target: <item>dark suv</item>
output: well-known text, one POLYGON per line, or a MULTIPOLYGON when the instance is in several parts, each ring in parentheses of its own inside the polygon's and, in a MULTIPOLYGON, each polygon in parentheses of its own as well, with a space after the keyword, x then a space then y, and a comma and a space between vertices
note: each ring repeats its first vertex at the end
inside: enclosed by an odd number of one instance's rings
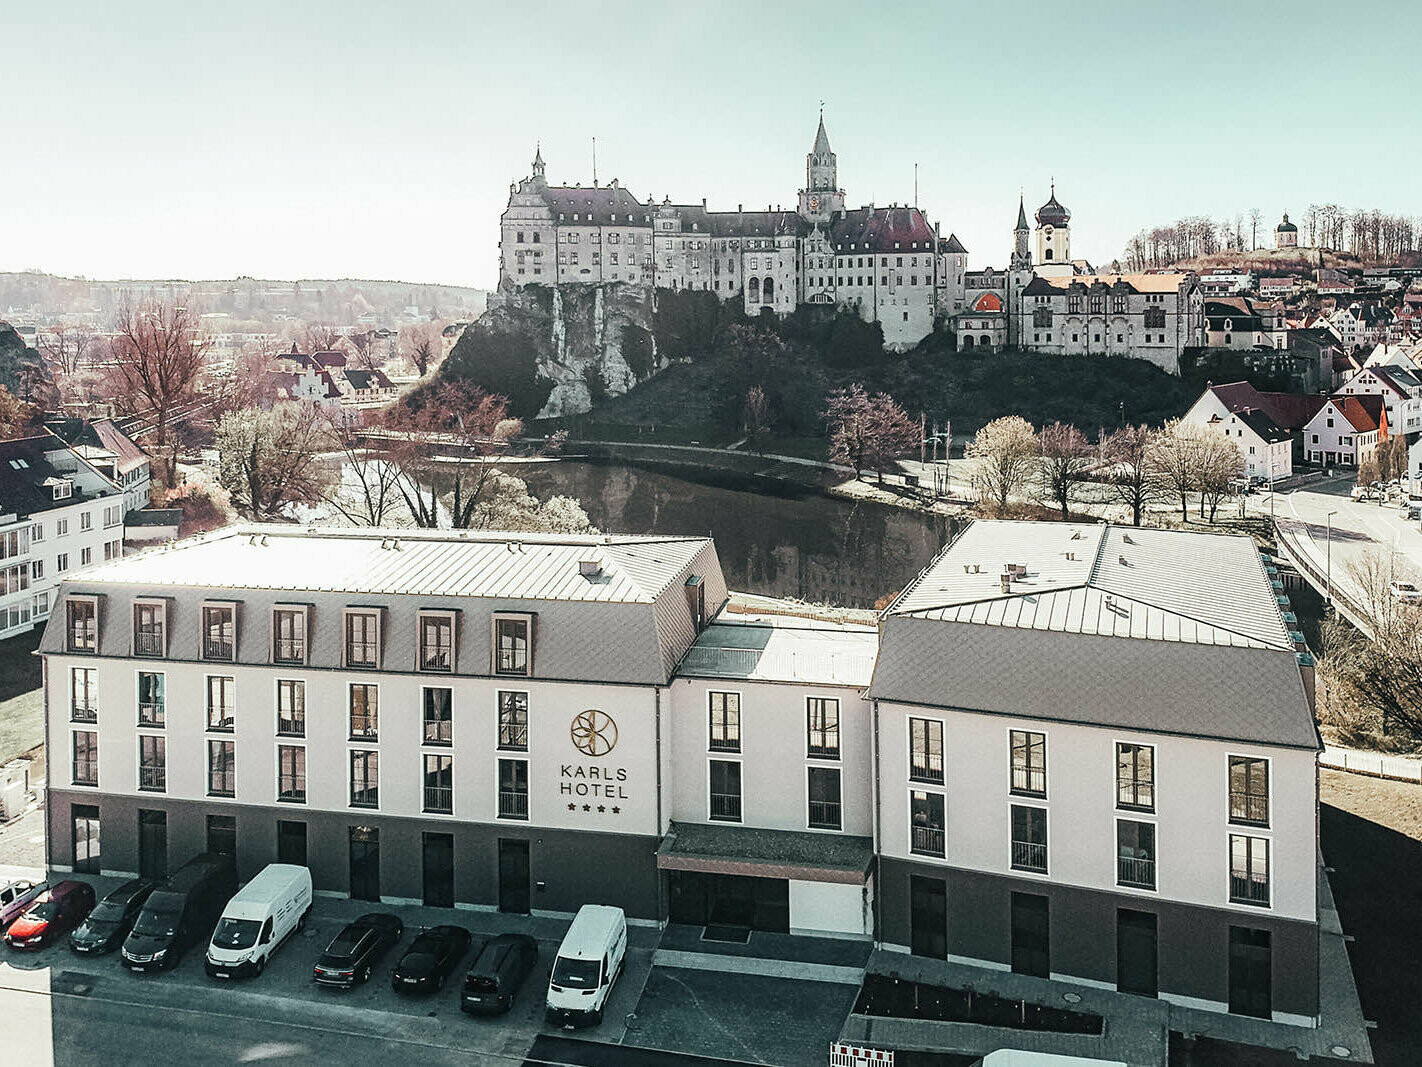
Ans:
POLYGON ((368 981, 373 967, 391 946, 397 943, 403 934, 403 921, 396 916, 386 913, 369 913, 346 925, 333 939, 315 964, 313 978, 319 984, 346 988, 368 981))
POLYGON ((120 946, 130 931, 144 903, 155 886, 151 880, 135 879, 124 883, 101 899, 88 916, 70 935, 70 948, 78 954, 97 955, 112 951, 120 946))
POLYGON ((480 952, 466 975, 461 996, 461 1011, 473 1014, 498 1014, 509 1010, 521 986, 535 967, 538 955, 537 942, 533 937, 521 934, 504 934, 491 939, 480 952))

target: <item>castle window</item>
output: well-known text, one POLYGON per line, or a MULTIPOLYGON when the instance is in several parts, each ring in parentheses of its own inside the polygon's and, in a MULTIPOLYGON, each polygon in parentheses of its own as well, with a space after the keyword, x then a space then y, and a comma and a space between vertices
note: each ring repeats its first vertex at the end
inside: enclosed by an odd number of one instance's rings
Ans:
POLYGON ((1045 250, 1045 260, 1049 261, 1053 260, 1053 250, 1049 248, 1045 250))
POLYGON ((517 243, 525 243, 525 231, 517 231, 517 243))
POLYGON ((537 231, 532 234, 532 243, 540 243, 540 235, 537 231))
POLYGON ((760 296, 760 288, 759 279, 755 277, 751 277, 748 286, 748 290, 749 300, 753 303, 759 302, 760 296))

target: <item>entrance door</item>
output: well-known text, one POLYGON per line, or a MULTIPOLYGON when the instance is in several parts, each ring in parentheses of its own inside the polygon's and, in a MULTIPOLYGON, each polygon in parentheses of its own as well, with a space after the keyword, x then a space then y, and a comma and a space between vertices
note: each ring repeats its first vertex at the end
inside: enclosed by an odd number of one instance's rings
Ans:
POLYGON ((669 872, 669 917, 672 922, 690 925, 735 927, 761 931, 789 933, 789 880, 702 872, 674 870, 669 872))
POLYGON ((354 899, 379 902, 380 898, 379 835, 377 827, 351 826, 349 833, 349 863, 350 897, 354 899))
POLYGON ((236 817, 229 815, 208 815, 206 821, 207 852, 226 855, 232 858, 235 868, 236 860, 236 817))
POLYGON ((100 831, 99 810, 97 806, 74 804, 71 809, 72 827, 72 868, 75 873, 89 873, 96 874, 100 872, 100 831))
POLYGON ((285 820, 278 820, 277 825, 277 862, 302 866, 307 866, 307 828, 304 822, 285 820))
POLYGON ((1011 896, 1011 963, 1013 972, 1045 978, 1050 976, 1049 930, 1049 906, 1047 896, 1013 892, 1011 896))
POLYGON ((1270 931, 1230 926, 1229 935, 1229 1009, 1231 1013, 1270 1018, 1272 1013, 1271 936, 1270 931))
POLYGON ((939 959, 947 959, 947 917, 946 884, 942 879, 914 876, 910 877, 911 910, 910 921, 911 952, 915 955, 939 959))
POLYGON ((519 839, 498 839, 499 911, 526 914, 530 912, 530 853, 528 841, 519 839))
POLYGON ((1157 962, 1157 922, 1155 914, 1119 908, 1117 915, 1117 991, 1151 997, 1158 996, 1157 962))
POLYGON ((453 835, 449 833, 427 833, 423 833, 423 903, 428 906, 452 908, 454 904, 454 848, 453 835))
POLYGON ((139 873, 142 878, 158 881, 167 877, 167 853, 166 812, 140 809, 138 814, 139 818, 139 873))

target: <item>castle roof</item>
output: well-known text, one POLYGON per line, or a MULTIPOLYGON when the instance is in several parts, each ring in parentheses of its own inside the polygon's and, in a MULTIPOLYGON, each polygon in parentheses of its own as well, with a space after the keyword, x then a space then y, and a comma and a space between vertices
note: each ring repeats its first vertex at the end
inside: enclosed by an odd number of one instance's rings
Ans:
POLYGON ((1055 197, 1055 191, 1053 182, 1050 199, 1036 212, 1036 219, 1039 226, 1049 226, 1059 227, 1068 225, 1071 214, 1055 197))
POLYGON ((813 149, 813 154, 831 154, 831 149, 824 123, 822 113, 821 113, 818 127, 813 149))
POLYGON ((1019 231, 1028 229, 1028 223, 1025 214, 1025 203, 1023 197, 1019 197, 1019 214, 1015 229, 1019 231))
POLYGON ((939 251, 945 253, 958 253, 967 254, 967 250, 962 244, 955 234, 950 233, 948 238, 939 240, 939 251))
POLYGON ((901 252, 921 249, 931 252, 937 245, 937 238, 924 213, 916 207, 869 208, 847 211, 832 223, 832 239, 837 251, 901 252))
POLYGON ((565 216, 558 221, 569 222, 574 214, 578 215, 577 221, 595 225, 612 223, 649 225, 647 207, 629 191, 617 184, 605 186, 571 186, 549 187, 543 195, 551 211, 565 216))

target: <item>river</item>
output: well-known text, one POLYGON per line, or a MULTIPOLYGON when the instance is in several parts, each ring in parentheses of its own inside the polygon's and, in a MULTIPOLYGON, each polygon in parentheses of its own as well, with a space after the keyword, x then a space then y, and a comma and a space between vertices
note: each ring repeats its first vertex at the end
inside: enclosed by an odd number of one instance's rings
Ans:
POLYGON ((540 500, 559 493, 577 498, 594 524, 606 533, 712 535, 730 588, 755 593, 867 608, 901 588, 923 568, 949 538, 954 520, 881 504, 858 503, 824 495, 812 489, 724 472, 654 469, 572 460, 522 467, 516 472, 540 500))

